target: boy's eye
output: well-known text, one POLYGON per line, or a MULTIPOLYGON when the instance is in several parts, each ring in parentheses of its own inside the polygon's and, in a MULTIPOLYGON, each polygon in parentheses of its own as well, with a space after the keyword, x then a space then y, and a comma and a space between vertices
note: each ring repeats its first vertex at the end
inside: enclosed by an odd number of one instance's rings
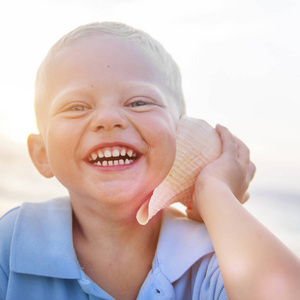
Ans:
POLYGON ((86 107, 82 105, 75 105, 73 106, 72 106, 67 110, 72 111, 83 111, 87 110, 87 107, 86 107))
POLYGON ((146 97, 134 97, 127 102, 125 106, 129 108, 134 111, 139 112, 146 112, 156 108, 157 107, 163 107, 160 103, 160 102, 154 99, 146 97))
POLYGON ((54 114, 62 114, 67 117, 80 117, 86 113, 87 113, 90 108, 91 108, 88 103, 74 102, 72 102, 65 105, 63 105, 59 108, 56 109, 54 114))
POLYGON ((129 104, 131 105, 128 106, 132 107, 136 107, 143 106, 148 104, 150 104, 145 101, 141 100, 136 100, 138 101, 135 101, 129 104))
POLYGON ((86 104, 82 103, 78 103, 74 102, 75 103, 71 103, 65 106, 61 109, 61 112, 83 112, 88 110, 89 108, 86 104))

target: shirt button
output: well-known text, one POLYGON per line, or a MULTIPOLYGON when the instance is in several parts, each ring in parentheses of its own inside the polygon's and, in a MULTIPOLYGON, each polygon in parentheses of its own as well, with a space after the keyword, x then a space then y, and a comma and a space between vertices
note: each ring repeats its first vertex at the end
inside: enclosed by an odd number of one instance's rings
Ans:
POLYGON ((154 288, 153 292, 158 296, 156 297, 163 297, 165 295, 162 289, 158 288, 154 288))

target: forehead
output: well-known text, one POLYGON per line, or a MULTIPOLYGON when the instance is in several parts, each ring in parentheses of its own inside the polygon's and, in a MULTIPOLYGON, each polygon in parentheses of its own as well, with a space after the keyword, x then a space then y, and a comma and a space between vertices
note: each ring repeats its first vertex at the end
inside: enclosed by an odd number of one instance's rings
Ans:
POLYGON ((76 85, 89 84, 112 82, 140 81, 158 86, 164 90, 163 84, 162 75, 152 58, 143 50, 135 44, 109 35, 94 36, 80 39, 60 50, 52 58, 48 64, 45 79, 47 88, 47 92, 50 99, 57 93, 57 90, 71 83, 76 85))

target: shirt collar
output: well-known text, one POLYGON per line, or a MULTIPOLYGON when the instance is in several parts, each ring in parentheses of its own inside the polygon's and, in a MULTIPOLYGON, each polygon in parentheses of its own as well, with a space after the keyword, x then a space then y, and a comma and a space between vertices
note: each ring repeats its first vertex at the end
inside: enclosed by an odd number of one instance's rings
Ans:
POLYGON ((26 203, 22 204, 18 215, 12 240, 10 264, 11 270, 16 272, 44 276, 69 279, 80 279, 80 267, 77 260, 72 240, 72 215, 71 204, 67 198, 58 198, 50 201, 39 203, 26 203))
POLYGON ((165 214, 164 219, 160 234, 156 254, 154 261, 153 268, 158 267, 165 276, 172 282, 176 281, 178 279, 197 261, 208 254, 214 252, 214 249, 206 227, 203 223, 195 222, 188 219, 182 214, 174 216, 174 212, 170 211, 165 214))

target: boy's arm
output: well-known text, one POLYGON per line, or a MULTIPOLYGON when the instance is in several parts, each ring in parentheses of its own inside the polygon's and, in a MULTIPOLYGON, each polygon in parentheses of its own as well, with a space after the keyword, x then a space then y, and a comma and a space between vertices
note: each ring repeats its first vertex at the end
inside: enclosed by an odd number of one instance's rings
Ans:
POLYGON ((271 233, 250 214, 237 199, 243 199, 248 186, 254 175, 255 167, 250 161, 248 148, 240 141, 232 136, 226 128, 217 125, 217 130, 221 137, 223 144, 223 153, 218 160, 206 166, 200 174, 196 182, 193 200, 193 205, 204 221, 210 234, 218 259, 226 291, 229 299, 259 299, 300 299, 300 260, 291 252, 271 233))

